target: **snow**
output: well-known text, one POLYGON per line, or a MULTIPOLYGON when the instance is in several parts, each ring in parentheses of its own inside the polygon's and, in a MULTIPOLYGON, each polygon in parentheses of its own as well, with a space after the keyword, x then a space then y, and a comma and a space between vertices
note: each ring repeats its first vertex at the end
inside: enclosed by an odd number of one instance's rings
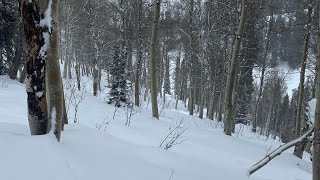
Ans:
MULTIPOLYGON (((287 63, 283 62, 281 62, 275 69, 279 72, 282 77, 284 77, 287 87, 287 92, 290 98, 292 96, 293 92, 293 90, 298 88, 300 80, 300 68, 296 69, 291 69, 287 63)), ((254 67, 253 72, 254 81, 256 84, 260 84, 261 68, 260 68, 257 66, 254 67)), ((312 75, 313 75, 313 71, 309 70, 313 68, 308 67, 310 68, 308 69, 306 69, 306 73, 305 77, 312 75)), ((272 70, 272 68, 267 68, 266 71, 266 76, 270 75, 270 73, 272 70)))
POLYGON ((51 15, 52 5, 52 0, 49 0, 48 2, 48 6, 45 12, 44 13, 44 18, 40 20, 40 27, 46 27, 48 28, 48 32, 43 32, 43 34, 44 42, 45 42, 43 46, 41 47, 40 52, 41 57, 45 57, 50 43, 50 37, 52 25, 51 24, 52 19, 51 15))
POLYGON ((305 134, 298 138, 288 143, 281 146, 277 149, 272 152, 264 157, 264 158, 257 163, 251 167, 250 167, 248 171, 248 175, 252 174, 253 173, 260 167, 260 168, 262 167, 272 160, 272 159, 276 157, 286 150, 300 142, 304 139, 311 135, 312 131, 313 133, 313 128, 310 128, 305 134))
MULTIPOLYGON (((78 123, 73 123, 74 110, 71 103, 68 110, 69 122, 62 134, 60 144, 53 135, 31 136, 28 125, 25 86, 15 81, 10 80, 5 76, 0 76, 0 82, 5 81, 7 85, 0 88, 0 97, 2 106, 0 106, 0 180, 38 180, 42 179, 51 180, 85 180, 89 179, 100 180, 110 179, 115 180, 197 180, 236 180, 302 180, 311 179, 311 163, 307 155, 302 161, 292 155, 292 149, 285 152, 249 178, 246 174, 248 169, 262 158, 269 152, 280 146, 280 142, 250 132, 250 127, 242 125, 237 125, 235 133, 232 137, 224 135, 221 123, 188 115, 186 108, 180 103, 177 110, 174 109, 175 100, 170 96, 166 96, 167 102, 165 108, 160 110, 160 120, 152 119, 150 101, 142 102, 142 107, 134 109, 130 126, 124 126, 128 112, 125 108, 120 108, 114 113, 115 107, 106 103, 107 89, 104 74, 101 86, 104 90, 96 97, 92 96, 92 78, 84 76, 80 79, 86 88, 84 101, 79 104, 78 116, 78 123), (158 146, 161 142, 182 118, 184 122, 183 126, 188 129, 183 134, 185 141, 167 150, 158 146)), ((65 83, 76 83, 76 81, 66 82, 65 83)), ((70 97, 66 96, 66 101, 70 97)))
POLYGON ((36 91, 36 96, 39 98, 43 96, 43 91, 38 91, 37 93, 36 91))
POLYGON ((49 0, 48 2, 48 6, 45 12, 44 13, 44 18, 40 20, 40 26, 42 27, 46 27, 50 30, 48 31, 51 32, 51 23, 52 19, 51 15, 52 5, 52 0, 49 0))

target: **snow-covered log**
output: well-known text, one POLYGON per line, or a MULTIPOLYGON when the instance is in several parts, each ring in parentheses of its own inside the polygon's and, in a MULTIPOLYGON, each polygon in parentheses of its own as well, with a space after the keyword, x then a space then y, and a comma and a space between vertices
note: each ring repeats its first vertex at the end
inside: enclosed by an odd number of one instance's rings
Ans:
POLYGON ((255 164, 249 168, 248 173, 249 176, 256 172, 258 170, 263 167, 267 164, 273 159, 278 156, 283 152, 288 149, 298 144, 303 141, 303 140, 307 138, 313 133, 314 129, 313 125, 307 132, 298 138, 290 142, 283 145, 282 145, 270 153, 265 156, 265 157, 255 164))

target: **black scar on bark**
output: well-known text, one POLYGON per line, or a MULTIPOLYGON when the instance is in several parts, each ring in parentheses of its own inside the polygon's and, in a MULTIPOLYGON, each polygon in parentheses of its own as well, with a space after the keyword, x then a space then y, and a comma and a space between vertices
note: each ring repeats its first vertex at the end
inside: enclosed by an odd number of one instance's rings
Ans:
POLYGON ((29 45, 28 50, 28 54, 26 63, 27 67, 27 75, 30 80, 30 88, 27 93, 28 97, 27 96, 28 108, 29 114, 35 118, 36 122, 37 131, 32 133, 36 134, 34 135, 46 134, 48 130, 48 123, 46 115, 46 108, 40 108, 41 104, 45 103, 45 83, 44 85, 45 59, 40 54, 41 47, 45 44, 42 34, 43 31, 39 25, 40 23, 39 6, 35 3, 29 3, 24 1, 20 4, 22 7, 21 15, 24 17, 23 24, 24 30, 27 44, 29 45), (37 92, 44 92, 38 98, 37 92))

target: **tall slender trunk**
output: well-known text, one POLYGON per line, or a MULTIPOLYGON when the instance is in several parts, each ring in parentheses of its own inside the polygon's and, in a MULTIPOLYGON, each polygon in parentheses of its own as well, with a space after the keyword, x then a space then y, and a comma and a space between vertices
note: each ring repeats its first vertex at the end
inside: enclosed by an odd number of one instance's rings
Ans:
POLYGON ((176 60, 175 77, 175 95, 176 99, 175 108, 177 111, 179 99, 181 99, 181 89, 182 85, 181 76, 181 67, 180 63, 181 55, 181 43, 179 46, 179 52, 176 60))
POLYGON ((205 94, 204 89, 204 83, 205 75, 203 74, 206 74, 202 71, 204 71, 204 66, 202 66, 201 74, 201 78, 200 93, 200 107, 199 118, 202 119, 203 119, 203 115, 204 103, 204 98, 205 94))
POLYGON ((236 73, 236 78, 234 78, 234 89, 235 87, 232 99, 232 109, 233 107, 232 112, 232 131, 234 134, 235 130, 235 125, 236 111, 236 107, 237 101, 236 103, 237 99, 238 87, 240 76, 240 61, 238 61, 236 67, 237 68, 236 73))
POLYGON ((142 60, 142 24, 141 16, 142 12, 142 0, 139 0, 139 4, 138 19, 138 46, 139 44, 138 50, 138 54, 136 67, 135 82, 135 104, 136 106, 140 106, 140 78, 141 76, 142 60))
POLYGON ((78 61, 75 66, 76 76, 77 83, 77 87, 79 91, 81 90, 80 75, 80 64, 78 61))
POLYGON ((190 84, 189 93, 189 104, 188 102, 189 110, 189 115, 193 115, 194 107, 194 86, 193 88, 195 81, 194 83, 193 72, 193 62, 194 58, 193 45, 194 41, 193 43, 193 7, 194 1, 192 0, 190 0, 189 18, 189 36, 190 53, 189 53, 190 58, 190 62, 189 79, 190 84))
POLYGON ((95 23, 95 13, 96 13, 94 8, 95 6, 95 0, 89 0, 88 0, 89 11, 88 16, 89 14, 89 21, 91 37, 91 40, 93 48, 94 55, 93 60, 93 96, 97 96, 99 86, 98 83, 100 83, 99 80, 99 76, 98 57, 99 53, 98 46, 96 40, 96 36, 94 27, 95 23), (93 3, 91 2, 93 1, 93 3))
POLYGON ((147 98, 150 85, 148 83, 150 82, 146 79, 150 78, 147 76, 151 73, 149 73, 150 69, 150 61, 147 61, 145 58, 144 63, 144 69, 143 67, 144 71, 143 70, 144 78, 144 83, 145 89, 144 96, 144 100, 146 103, 147 98))
MULTIPOLYGON (((304 108, 304 88, 305 74, 306 66, 308 55, 308 50, 310 37, 311 21, 312 7, 313 6, 309 5, 308 12, 307 29, 306 29, 304 46, 303 57, 301 63, 300 80, 299 84, 298 101, 296 119, 295 134, 295 138, 296 138, 300 137, 301 133, 302 125, 302 116, 304 108)), ((294 155, 300 158, 302 158, 304 149, 303 147, 303 143, 301 143, 295 146, 294 155)))
MULTIPOLYGON (((63 88, 62 79, 60 71, 59 53, 58 38, 58 8, 59 0, 51 0, 52 4, 51 3, 51 9, 52 25, 51 32, 50 45, 48 50, 48 54, 46 68, 47 68, 46 72, 47 96, 48 107, 49 117, 49 123, 54 121, 55 127, 52 127, 58 141, 60 141, 61 132, 63 120, 64 112, 64 104, 63 106, 64 101, 63 99, 64 95, 63 88)), ((50 4, 48 4, 48 9, 50 6, 50 4)))
MULTIPOLYGON (((210 102, 209 111, 208 109, 209 113, 209 119, 213 120, 214 118, 214 104, 215 98, 216 84, 213 84, 213 86, 211 94, 210 102)), ((214 75, 214 77, 215 79, 216 75, 214 75)))
POLYGON ((244 31, 244 23, 245 25, 247 11, 246 0, 242 0, 241 7, 241 14, 240 21, 237 32, 236 33, 236 37, 233 49, 231 61, 227 81, 226 93, 225 97, 226 113, 224 129, 225 134, 231 136, 232 130, 232 119, 233 101, 232 99, 235 92, 235 88, 237 88, 233 86, 235 85, 234 80, 236 76, 237 68, 236 66, 239 60, 239 54, 241 46, 242 38, 244 31))
POLYGON ((223 105, 223 93, 220 89, 219 96, 219 107, 218 118, 218 122, 221 122, 222 121, 222 117, 223 105))
POLYGON ((68 61, 68 62, 67 66, 68 64, 67 69, 68 75, 68 79, 72 79, 72 68, 71 67, 72 63, 70 58, 68 61))
POLYGON ((152 111, 153 117, 159 119, 158 107, 157 102, 157 82, 156 63, 156 57, 157 41, 158 29, 160 17, 160 12, 161 0, 155 0, 156 5, 155 6, 154 14, 154 18, 152 30, 151 43, 150 57, 150 61, 151 73, 150 71, 151 77, 151 93, 152 111))
POLYGON ((313 153, 312 168, 313 180, 319 180, 320 178, 320 100, 320 67, 320 18, 320 3, 318 3, 318 14, 319 14, 318 18, 318 23, 317 42, 317 56, 316 81, 317 81, 316 85, 316 89, 315 96, 317 100, 316 104, 316 108, 314 126, 314 130, 313 149, 313 153))
MULTIPOLYGON (((70 61, 70 44, 69 46, 70 42, 68 41, 72 40, 70 38, 70 27, 69 29, 70 24, 68 22, 66 25, 65 36, 66 42, 66 46, 64 50, 65 55, 64 60, 65 60, 64 63, 63 78, 65 78, 66 80, 68 73, 68 68, 70 61)), ((69 19, 69 16, 67 16, 67 19, 69 19)))
POLYGON ((266 63, 267 57, 269 50, 271 39, 271 35, 273 24, 273 13, 271 13, 271 18, 269 22, 269 25, 267 35, 267 41, 266 46, 264 51, 264 55, 262 61, 262 69, 260 78, 260 82, 258 94, 257 99, 253 116, 252 128, 252 132, 256 132, 257 128, 257 113, 260 102, 262 95, 263 88, 264 82, 265 73, 266 67, 266 63))

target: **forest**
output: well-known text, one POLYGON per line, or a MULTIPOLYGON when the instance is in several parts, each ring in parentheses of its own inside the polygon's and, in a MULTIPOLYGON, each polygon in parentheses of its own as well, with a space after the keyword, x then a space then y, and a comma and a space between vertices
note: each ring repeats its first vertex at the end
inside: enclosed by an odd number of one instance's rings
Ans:
MULTIPOLYGON (((59 142, 62 138, 66 124, 77 123, 78 107, 84 95, 78 96, 88 88, 91 96, 98 98, 102 96, 105 102, 114 108, 113 120, 119 108, 128 111, 125 125, 130 126, 132 116, 136 113, 136 109, 150 103, 152 119, 161 121, 163 109, 174 109, 178 111, 182 106, 190 116, 216 123, 220 123, 226 136, 235 136, 239 124, 247 126, 251 133, 284 143, 283 145, 266 154, 264 158, 248 170, 250 175, 290 148, 294 147, 293 156, 303 159, 304 153, 311 154, 313 180, 320 180, 320 104, 316 101, 320 96, 320 74, 318 70, 320 63, 320 0, 289 0, 283 1, 269 0, 40 0, 0 0, 0 75, 25 85, 28 112, 25 116, 28 120, 31 135, 41 135, 53 132, 59 142), (298 85, 292 89, 288 87, 290 79, 295 74, 295 81, 298 85), (75 107, 74 118, 68 112, 70 103, 75 107), (90 79, 90 86, 82 79, 90 79), (70 85, 71 79, 75 81, 70 85)), ((186 129, 178 129, 183 125, 181 120, 162 142, 166 149, 181 143, 180 138, 186 129), (166 143, 168 136, 172 141, 166 143)))

